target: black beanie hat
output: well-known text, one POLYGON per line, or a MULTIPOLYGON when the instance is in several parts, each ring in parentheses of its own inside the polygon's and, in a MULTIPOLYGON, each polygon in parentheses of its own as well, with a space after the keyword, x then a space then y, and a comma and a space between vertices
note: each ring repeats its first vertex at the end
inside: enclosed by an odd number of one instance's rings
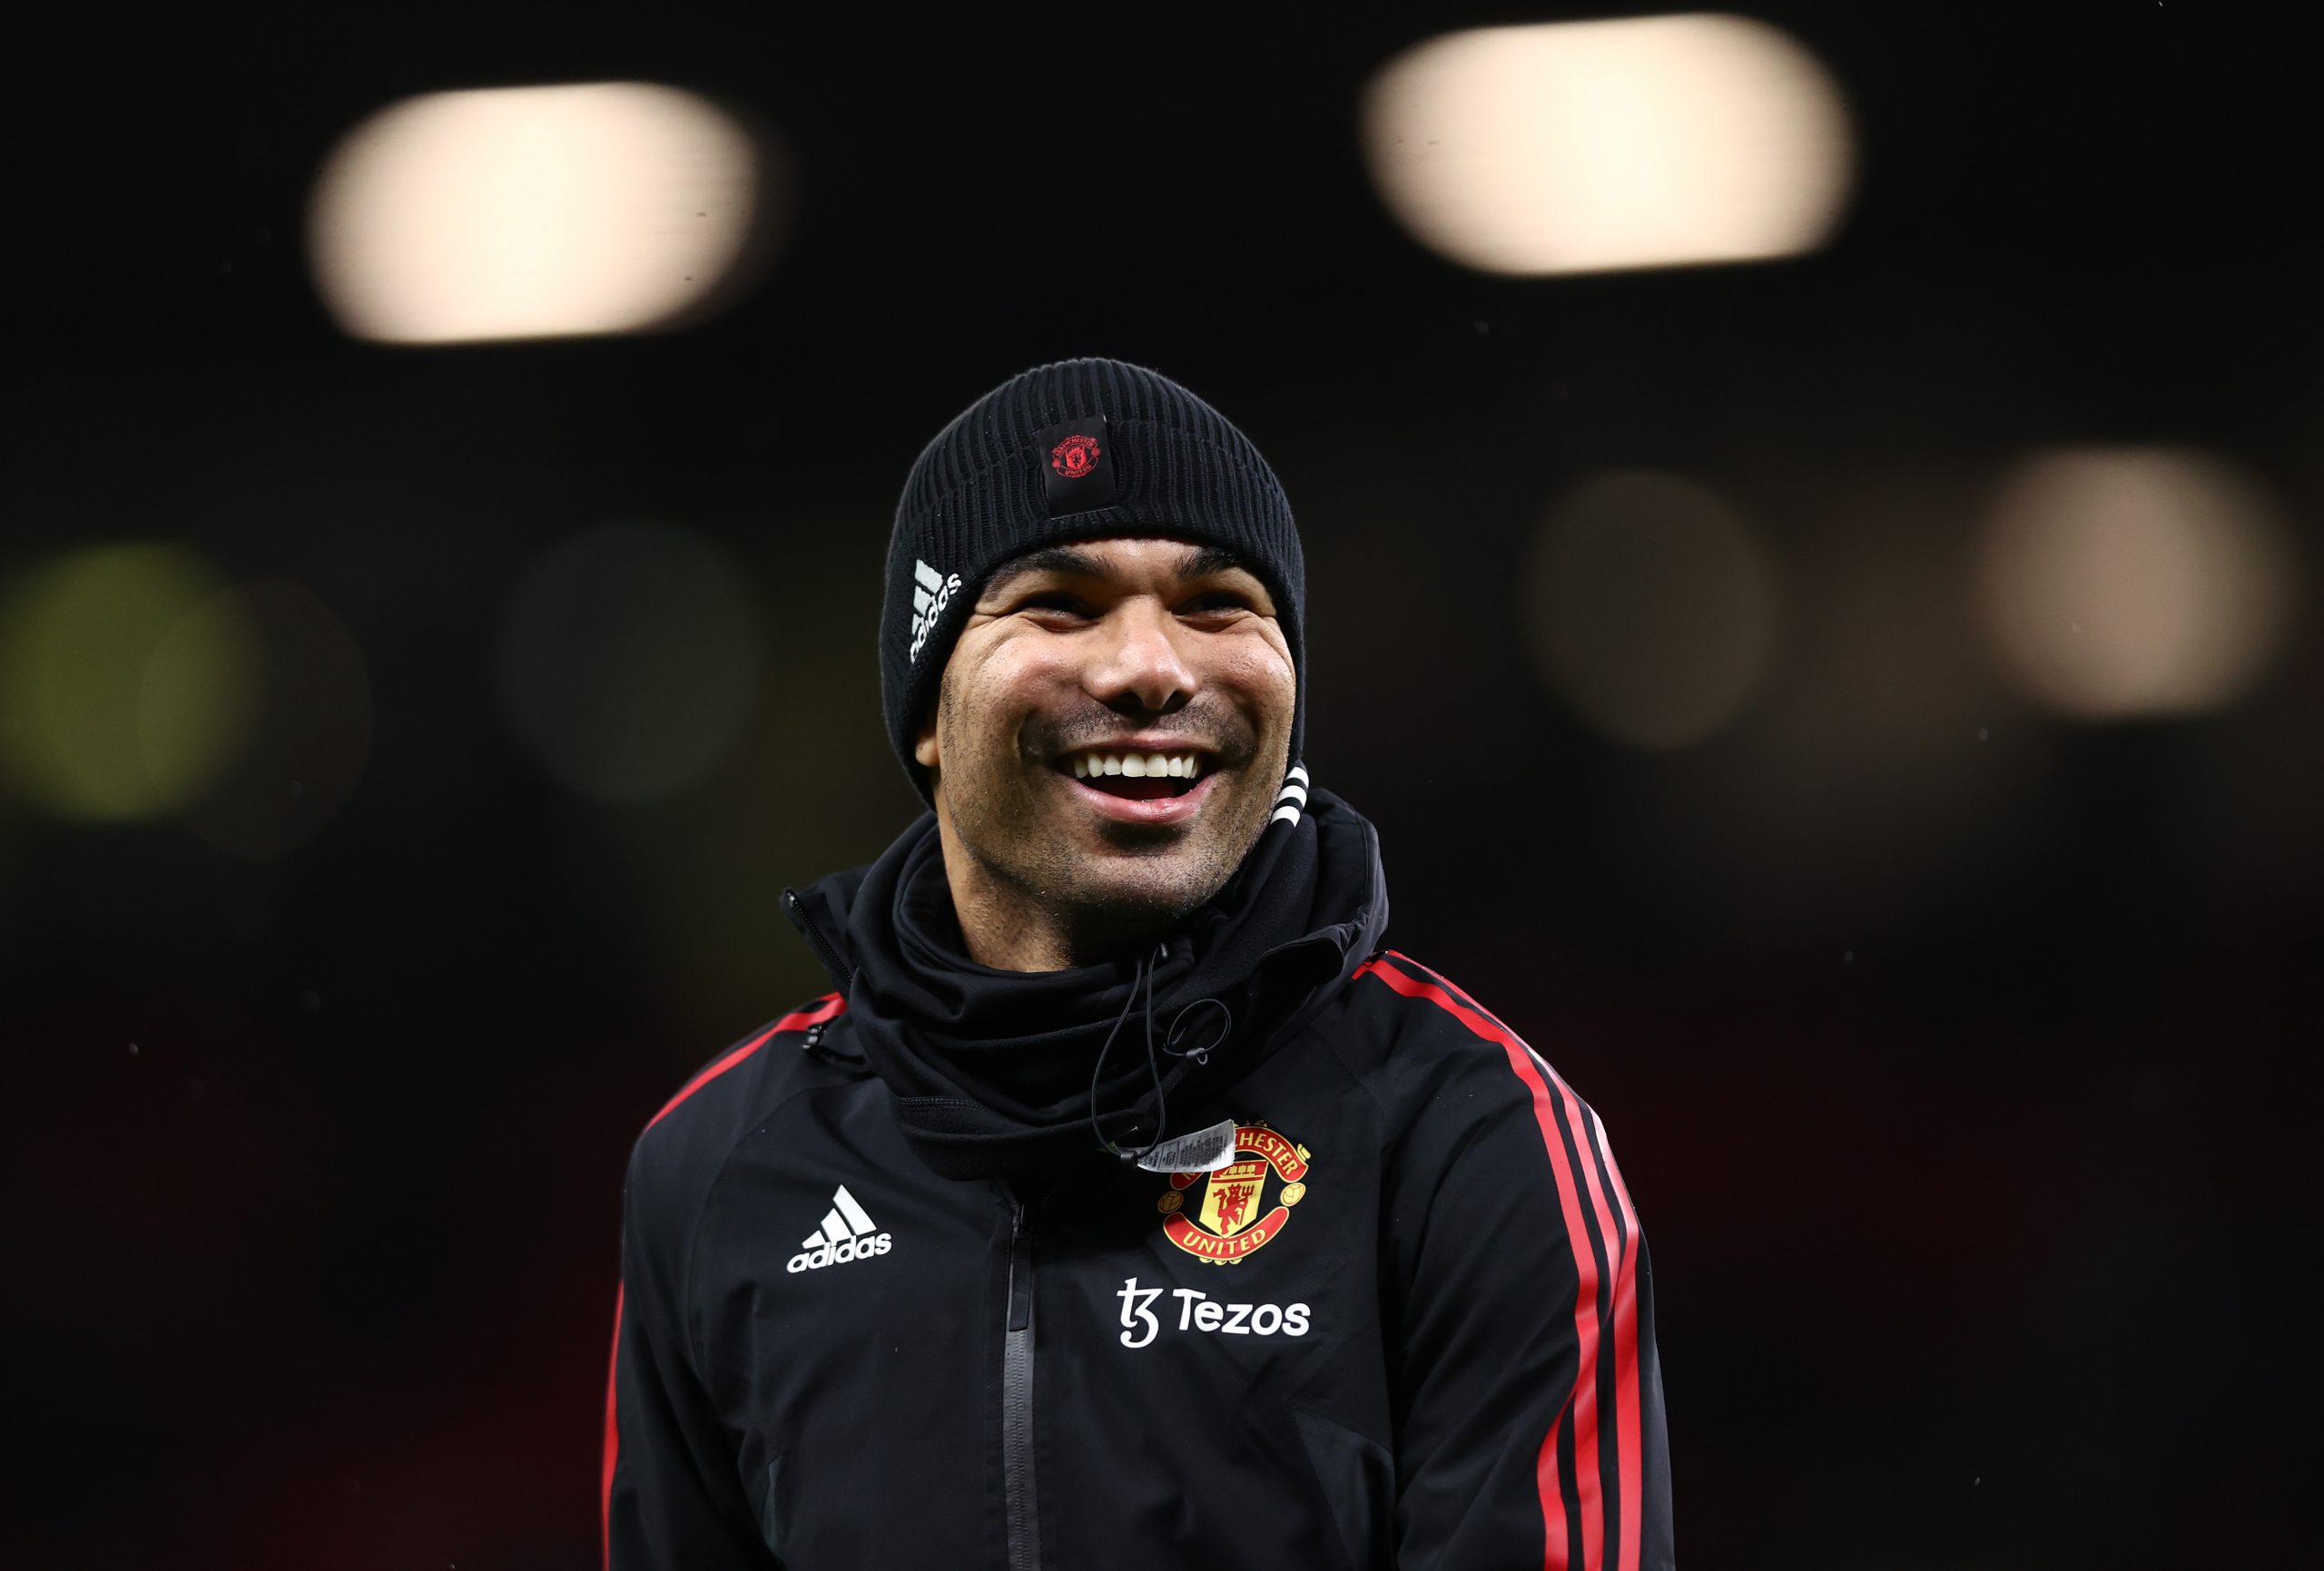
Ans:
POLYGON ((1168 535, 1234 552, 1269 589, 1294 662, 1297 686, 1289 757, 1301 758, 1307 683, 1304 658, 1304 557, 1293 517, 1278 480, 1252 443, 1210 405, 1157 372, 1115 360, 1082 358, 1028 369, 976 401, 947 426, 920 455, 907 478, 889 547, 881 633, 881 696, 891 744, 923 799, 932 798, 927 773, 913 758, 913 746, 962 624, 988 577, 1004 564, 1035 548, 1064 541, 1113 536, 1168 535))

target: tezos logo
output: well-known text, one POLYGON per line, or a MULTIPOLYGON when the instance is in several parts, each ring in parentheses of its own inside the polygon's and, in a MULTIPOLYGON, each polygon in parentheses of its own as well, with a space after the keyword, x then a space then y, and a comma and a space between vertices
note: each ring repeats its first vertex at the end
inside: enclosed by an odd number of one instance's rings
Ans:
POLYGON ((802 1252, 790 1258, 785 1270, 796 1273, 884 1255, 892 1248, 891 1234, 876 1229, 876 1224, 843 1184, 835 1191, 832 1206, 818 1230, 804 1240, 802 1252))
POLYGON ((1080 478, 1090 473, 1102 455, 1102 451, 1096 438, 1086 435, 1068 435, 1052 449, 1050 463, 1055 470, 1068 478, 1080 478))
POLYGON ((1157 1315, 1155 1305, 1167 1293, 1177 1301, 1177 1330, 1234 1335, 1305 1337, 1310 1330, 1310 1306, 1303 1301, 1285 1306, 1269 1303, 1219 1302, 1197 1289, 1140 1288, 1137 1277, 1129 1277, 1116 1295, 1122 1302, 1119 1340, 1127 1348, 1142 1348, 1151 1344, 1159 1333, 1166 1315, 1157 1315))

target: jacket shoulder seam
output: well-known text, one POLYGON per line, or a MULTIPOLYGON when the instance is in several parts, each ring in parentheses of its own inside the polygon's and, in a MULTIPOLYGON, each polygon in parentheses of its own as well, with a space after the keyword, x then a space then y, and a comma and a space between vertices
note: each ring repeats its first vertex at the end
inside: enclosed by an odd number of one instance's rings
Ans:
POLYGON ((706 1353, 697 1341, 697 1325, 692 1310, 695 1258, 700 1233, 713 1198, 727 1175, 741 1147, 753 1138, 793 1102, 822 1088, 812 1083, 794 1087, 767 1108, 762 1115, 746 1121, 723 1150, 708 1183, 704 1185, 688 1225, 680 1286, 680 1311, 686 1347, 697 1376, 708 1387, 706 1353))
POLYGON ((784 1015, 721 1055, 693 1076, 648 1120, 637 1137, 641 1143, 654 1128, 712 1084, 747 1064, 778 1036, 804 1030, 842 1016, 846 1006, 844 998, 834 992, 784 1015))
MULTIPOLYGON (((783 1016, 720 1055, 693 1076, 647 1122, 634 1143, 633 1160, 659 1124, 710 1085, 757 1062, 777 1037, 803 1031, 842 1016, 846 1006, 842 996, 832 992, 783 1016)), ((693 1324, 692 1303, 694 1255, 702 1219, 736 1148, 748 1134, 798 1095, 814 1088, 812 1085, 795 1086, 760 1114, 742 1120, 743 1126, 722 1150, 693 1203, 692 1214, 672 1217, 672 1223, 684 1227, 684 1245, 679 1256, 675 1308, 687 1355, 699 1374, 702 1363, 693 1324)))
MULTIPOLYGON (((1373 1083, 1373 1075, 1349 1062, 1340 1038, 1318 1030, 1317 1021, 1312 1021, 1304 1028, 1308 1032, 1323 1036, 1332 1063, 1371 1105, 1379 1120, 1384 1138, 1394 1125, 1388 1100, 1373 1083)), ((1358 995, 1351 987, 1345 994, 1346 1002, 1353 1005, 1358 995)), ((1360 970, 1350 975, 1350 982, 1362 974, 1360 970)))

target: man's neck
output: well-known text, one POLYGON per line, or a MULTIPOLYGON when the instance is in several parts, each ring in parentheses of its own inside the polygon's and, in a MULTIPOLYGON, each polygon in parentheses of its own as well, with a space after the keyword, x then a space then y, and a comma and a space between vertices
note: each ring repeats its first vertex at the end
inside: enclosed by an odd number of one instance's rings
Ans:
POLYGON ((1153 919, 1121 919, 1093 923, 1062 914, 1039 896, 979 861, 952 832, 949 820, 940 814, 940 844, 954 910, 968 956, 980 964, 997 969, 1031 973, 1060 970, 1106 960, 1123 954, 1162 930, 1153 919))
POLYGON ((1045 913, 1027 909, 1014 902, 1000 902, 980 896, 990 893, 954 881, 954 903, 965 948, 972 960, 996 969, 1021 972, 1047 972, 1068 968, 1082 962, 1053 923, 1043 919, 1045 913))

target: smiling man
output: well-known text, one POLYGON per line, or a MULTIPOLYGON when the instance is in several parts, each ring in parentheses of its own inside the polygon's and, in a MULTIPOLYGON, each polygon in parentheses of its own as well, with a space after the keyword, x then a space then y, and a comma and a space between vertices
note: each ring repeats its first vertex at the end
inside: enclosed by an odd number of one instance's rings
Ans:
POLYGON ((972 405, 930 444, 909 476, 891 545, 880 649, 889 735, 930 810, 875 862, 784 897, 836 987, 714 1058, 646 1126, 631 1160, 604 1472, 607 1565, 615 1570, 1274 1566, 1636 1571, 1671 1564, 1668 1472, 1645 1241, 1597 1116, 1509 1026, 1434 971, 1382 946, 1388 908, 1375 832, 1300 765, 1306 696, 1302 545, 1275 474, 1242 433, 1187 389, 1139 367, 1082 359, 1029 370, 972 405))
POLYGON ((942 674, 933 722, 920 731, 912 755, 931 779, 953 900, 969 955, 987 965, 1014 971, 1051 971, 1108 957, 1187 916, 1225 886, 1276 803, 1296 701, 1295 666, 1273 594, 1229 550, 1162 538, 1122 538, 1036 549, 999 569, 979 597, 942 674))

